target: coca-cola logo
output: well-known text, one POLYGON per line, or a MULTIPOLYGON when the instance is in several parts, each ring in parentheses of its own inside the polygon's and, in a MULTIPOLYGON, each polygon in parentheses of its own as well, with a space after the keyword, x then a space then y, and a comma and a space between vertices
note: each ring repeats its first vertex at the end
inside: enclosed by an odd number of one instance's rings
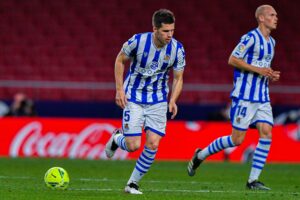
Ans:
MULTIPOLYGON (((53 131, 43 132, 43 123, 35 121, 27 124, 18 131, 12 142, 10 146, 9 153, 10 157, 27 156, 50 157, 64 157, 75 158, 98 159, 106 159, 105 150, 105 144, 107 140, 103 141, 105 134, 111 134, 115 128, 112 124, 106 123, 94 123, 90 124, 77 133, 64 132, 56 133, 53 131)), ((119 150, 115 153, 114 159, 125 159, 129 153, 125 151, 119 150)))

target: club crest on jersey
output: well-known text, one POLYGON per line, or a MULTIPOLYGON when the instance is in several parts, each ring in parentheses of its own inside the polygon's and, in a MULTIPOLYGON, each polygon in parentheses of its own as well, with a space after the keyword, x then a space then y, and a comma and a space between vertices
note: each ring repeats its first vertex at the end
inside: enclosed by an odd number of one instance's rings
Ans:
POLYGON ((164 60, 165 61, 169 61, 170 59, 170 55, 165 55, 164 60))
POLYGON ((240 123, 241 119, 239 116, 236 120, 237 123, 240 123))
POLYGON ((144 57, 147 57, 148 55, 147 51, 146 53, 145 51, 143 54, 144 57))
POLYGON ((126 123, 124 126, 124 130, 128 131, 129 129, 129 124, 126 123))

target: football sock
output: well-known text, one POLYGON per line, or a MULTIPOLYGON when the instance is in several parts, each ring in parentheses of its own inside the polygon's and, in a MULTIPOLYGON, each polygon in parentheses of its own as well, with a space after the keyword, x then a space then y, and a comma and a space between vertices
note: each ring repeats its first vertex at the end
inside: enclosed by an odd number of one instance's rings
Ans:
POLYGON ((117 134, 114 136, 114 140, 115 142, 121 149, 126 151, 129 152, 129 151, 126 144, 125 136, 121 134, 117 134))
POLYGON ((271 143, 271 139, 266 139, 260 138, 255 150, 254 153, 253 157, 251 170, 248 182, 251 182, 255 180, 258 180, 258 178, 264 166, 270 149, 271 143))
POLYGON ((224 136, 216 139, 212 142, 205 148, 200 152, 198 154, 198 159, 203 160, 210 155, 214 154, 226 148, 230 147, 234 147, 235 145, 232 140, 231 136, 224 136))
POLYGON ((138 183, 141 179, 148 171, 154 161, 155 156, 157 152, 157 148, 156 150, 152 150, 144 146, 144 149, 136 163, 135 167, 127 184, 134 182, 138 183))

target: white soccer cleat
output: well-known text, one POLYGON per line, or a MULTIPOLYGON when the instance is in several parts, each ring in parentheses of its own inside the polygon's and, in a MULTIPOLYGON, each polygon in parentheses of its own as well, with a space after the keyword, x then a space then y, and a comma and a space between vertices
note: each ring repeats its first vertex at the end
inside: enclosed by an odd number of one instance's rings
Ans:
POLYGON ((116 129, 112 134, 112 135, 106 144, 105 150, 106 154, 106 155, 108 158, 112 158, 118 148, 118 146, 115 142, 114 140, 114 136, 117 134, 122 134, 122 130, 118 129, 116 129))
POLYGON ((139 186, 134 182, 132 182, 126 186, 124 190, 125 193, 134 194, 144 194, 139 190, 139 186))

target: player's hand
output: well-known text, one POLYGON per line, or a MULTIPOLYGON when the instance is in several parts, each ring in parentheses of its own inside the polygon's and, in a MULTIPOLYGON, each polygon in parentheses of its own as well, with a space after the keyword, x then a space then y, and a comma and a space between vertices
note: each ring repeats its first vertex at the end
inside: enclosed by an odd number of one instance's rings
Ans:
POLYGON ((272 77, 273 73, 273 70, 270 68, 257 68, 257 73, 263 76, 270 77, 272 77))
POLYGON ((115 101, 117 105, 123 109, 124 109, 127 104, 127 100, 124 90, 117 90, 116 93, 115 101))
POLYGON ((274 82, 279 80, 280 78, 280 71, 273 71, 271 78, 270 76, 271 81, 273 81, 274 82))
POLYGON ((169 102, 169 112, 173 113, 172 114, 171 119, 174 119, 177 114, 178 110, 177 106, 175 102, 169 102))

